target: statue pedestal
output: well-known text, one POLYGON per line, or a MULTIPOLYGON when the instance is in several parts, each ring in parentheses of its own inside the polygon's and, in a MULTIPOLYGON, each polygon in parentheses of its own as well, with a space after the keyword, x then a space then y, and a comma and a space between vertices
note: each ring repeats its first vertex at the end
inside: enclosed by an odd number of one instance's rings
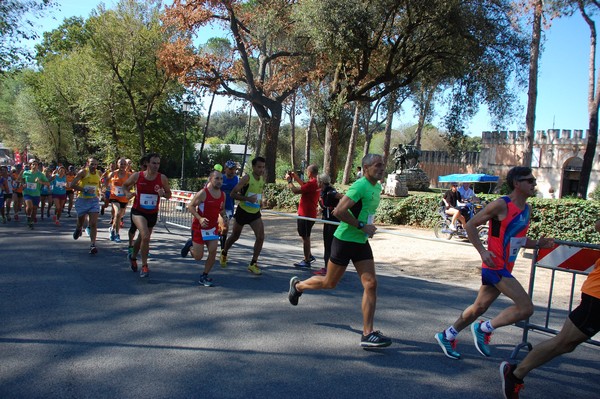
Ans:
POLYGON ((419 168, 410 168, 403 171, 401 175, 404 175, 406 179, 406 185, 408 189, 415 191, 423 191, 428 189, 430 184, 429 179, 425 172, 419 168))
POLYGON ((392 174, 388 174, 384 190, 384 194, 391 196, 398 197, 404 197, 408 196, 408 191, 406 179, 406 175, 393 173, 392 174))

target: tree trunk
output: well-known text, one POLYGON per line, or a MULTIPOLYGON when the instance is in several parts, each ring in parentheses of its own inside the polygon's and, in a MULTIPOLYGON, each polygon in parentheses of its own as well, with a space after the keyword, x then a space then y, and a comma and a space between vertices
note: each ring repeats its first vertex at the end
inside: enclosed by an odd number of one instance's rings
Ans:
POLYGON ((339 137, 339 133, 341 122, 339 114, 327 118, 324 151, 324 173, 328 174, 331 177, 332 183, 336 181, 337 173, 337 161, 339 137))
POLYGON ((342 181, 342 184, 346 185, 349 184, 352 171, 353 161, 355 152, 356 142, 359 130, 359 118, 362 105, 360 102, 355 102, 355 110, 351 133, 348 148, 342 181))
POLYGON ((265 137, 265 157, 266 161, 265 180, 268 183, 275 183, 276 175, 277 145, 282 113, 283 111, 281 103, 273 103, 269 108, 270 114, 271 112, 270 118, 263 118, 265 137))
POLYGON ((396 91, 394 91, 389 94, 388 100, 388 104, 386 116, 386 124, 384 132, 383 155, 383 159, 384 165, 386 165, 389 157, 391 145, 391 134, 395 108, 395 104, 397 97, 396 91))
POLYGON ((292 170, 296 170, 296 163, 295 150, 296 146, 295 133, 295 123, 296 101, 296 94, 294 93, 291 98, 290 113, 289 113, 291 129, 290 146, 290 159, 292 170))
POLYGON ((534 15, 530 50, 529 77, 528 90, 528 100, 526 118, 526 129, 525 146, 523 152, 522 166, 531 167, 532 162, 533 146, 536 113, 537 93, 538 66, 541 37, 541 24, 543 8, 543 0, 536 0, 534 10, 534 15))
POLYGON ((212 109, 216 93, 213 92, 209 106, 208 110, 207 117, 203 131, 202 139, 198 158, 198 166, 200 167, 202 163, 202 159, 203 153, 204 148, 208 133, 208 129, 212 111, 212 109))
MULTIPOLYGON (((587 15, 584 4, 579 2, 580 11, 582 16, 590 28, 590 48, 589 69, 588 92, 588 103, 589 129, 587 137, 587 141, 578 188, 578 197, 585 199, 587 196, 587 191, 595 154, 598 138, 598 113, 600 102, 599 94, 596 91, 600 83, 595 81, 595 60, 597 37, 595 22, 587 15)), ((600 82, 600 74, 598 78, 600 82)))
MULTIPOLYGON (((365 126, 364 130, 365 134, 365 141, 363 151, 363 156, 366 156, 370 151, 370 145, 372 140, 373 134, 369 126, 369 117, 365 122, 365 126)), ((369 107, 372 106, 372 102, 371 104, 370 102, 369 107)), ((369 115, 371 114, 369 111, 369 115)))
POLYGON ((265 123, 262 117, 261 118, 259 113, 258 124, 258 132, 256 146, 255 152, 256 156, 260 156, 261 154, 261 150, 263 137, 263 133, 265 128, 265 123))
POLYGON ((589 114, 589 128, 587 138, 587 143, 584 155, 578 190, 578 198, 587 199, 587 192, 595 155, 597 143, 598 143, 598 106, 589 114))
POLYGON ((244 147, 244 152, 241 167, 242 172, 244 172, 247 158, 247 152, 250 134, 251 129, 252 113, 253 106, 250 104, 247 123, 247 128, 244 147))
POLYGON ((145 126, 137 121, 136 121, 139 137, 139 143, 140 157, 144 157, 146 153, 145 138, 145 126))
POLYGON ((310 157, 310 152, 312 141, 312 128, 314 123, 314 117, 311 110, 308 128, 306 132, 305 153, 305 159, 308 166, 311 162, 310 157))
POLYGON ((438 87, 436 84, 424 89, 424 93, 422 92, 420 93, 425 95, 421 99, 419 106, 419 115, 416 132, 415 133, 415 146, 419 151, 421 148, 421 142, 422 134, 424 127, 426 121, 431 112, 431 106, 436 91, 438 87))

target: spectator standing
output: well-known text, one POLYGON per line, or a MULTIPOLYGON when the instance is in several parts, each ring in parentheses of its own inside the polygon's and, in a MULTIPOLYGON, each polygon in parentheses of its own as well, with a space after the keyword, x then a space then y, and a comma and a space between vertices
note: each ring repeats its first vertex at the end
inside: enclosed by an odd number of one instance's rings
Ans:
MULTIPOLYGON (((309 179, 305 182, 291 170, 286 176, 288 183, 288 188, 295 194, 301 194, 298 210, 298 216, 316 219, 317 215, 319 196, 319 186, 317 181, 318 167, 312 163, 306 169, 306 174, 309 179), (301 186, 294 186, 294 180, 301 186)), ((299 267, 310 268, 315 259, 311 252, 311 239, 310 241, 311 232, 315 222, 310 220, 302 219, 297 219, 297 231, 303 242, 303 247, 304 259, 293 266, 299 267)))

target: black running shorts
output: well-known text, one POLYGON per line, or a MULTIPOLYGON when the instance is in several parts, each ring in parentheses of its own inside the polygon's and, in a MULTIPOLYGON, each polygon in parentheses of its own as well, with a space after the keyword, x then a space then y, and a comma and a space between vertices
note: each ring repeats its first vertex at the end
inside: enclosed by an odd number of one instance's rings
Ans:
POLYGON ((581 301, 580 305, 569 314, 569 318, 577 328, 589 337, 594 336, 600 329, 600 299, 586 294, 582 293, 581 301))
POLYGON ((330 260, 334 263, 341 266, 347 266, 351 260, 354 263, 365 260, 369 260, 373 259, 373 255, 372 250, 368 241, 364 244, 353 242, 339 240, 336 236, 333 239, 331 251, 330 260))
POLYGON ((297 222, 297 231, 300 237, 310 237, 311 233, 311 231, 315 223, 314 221, 311 221, 303 219, 298 219, 297 222))
POLYGON ((234 216, 235 222, 243 226, 247 224, 250 224, 256 220, 260 219, 261 215, 260 211, 259 211, 255 213, 249 213, 239 206, 236 209, 234 216))
MULTIPOLYGON (((158 213, 143 213, 136 209, 132 209, 131 211, 131 215, 138 215, 143 217, 147 220, 147 224, 148 228, 153 228, 156 224, 158 216, 158 213)), ((132 224, 134 224, 133 221, 133 217, 132 220, 132 224)))

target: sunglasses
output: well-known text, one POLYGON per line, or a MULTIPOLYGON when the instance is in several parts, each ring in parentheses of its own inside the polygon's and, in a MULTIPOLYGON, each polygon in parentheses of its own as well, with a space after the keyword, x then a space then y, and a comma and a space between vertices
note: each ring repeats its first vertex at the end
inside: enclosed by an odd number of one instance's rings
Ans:
POLYGON ((517 181, 520 182, 526 181, 527 182, 530 184, 536 184, 536 178, 522 178, 517 180, 517 181))

